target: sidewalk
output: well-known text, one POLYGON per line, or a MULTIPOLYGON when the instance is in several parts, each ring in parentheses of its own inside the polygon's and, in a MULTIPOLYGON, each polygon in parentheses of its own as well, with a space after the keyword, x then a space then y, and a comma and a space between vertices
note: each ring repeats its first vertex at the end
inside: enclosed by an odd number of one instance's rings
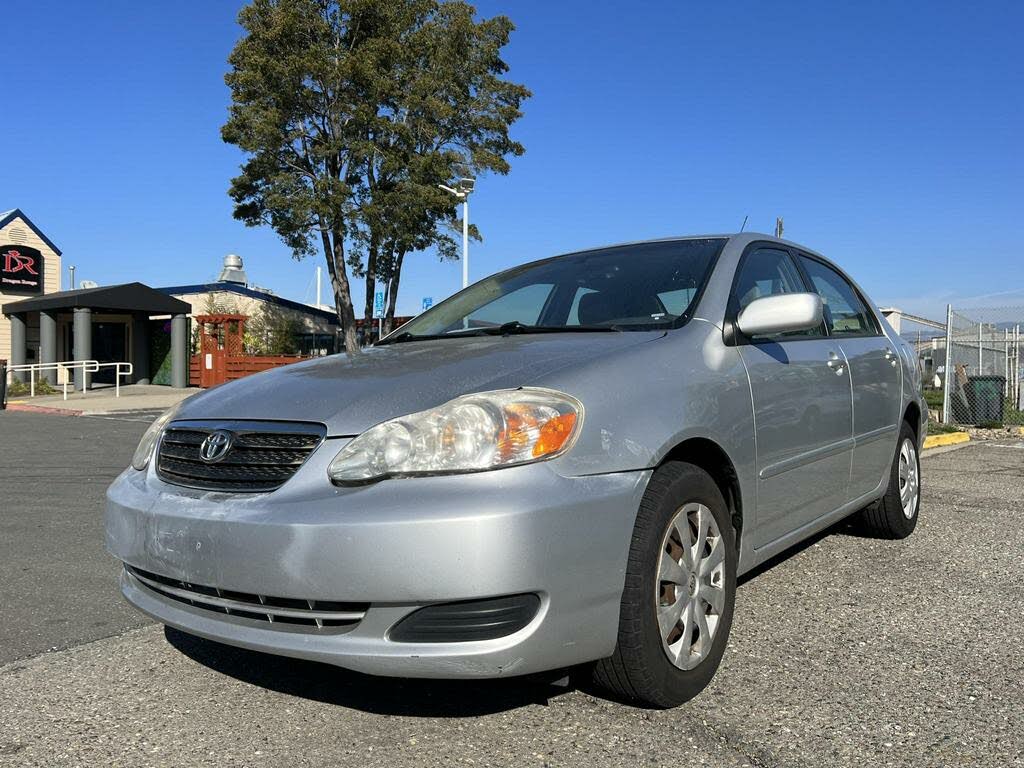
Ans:
POLYGON ((177 389, 159 385, 123 385, 120 389, 120 397, 115 397, 114 387, 100 385, 87 392, 69 392, 66 402, 61 394, 43 396, 10 398, 6 404, 9 411, 29 411, 70 415, 90 415, 142 411, 165 410, 200 390, 196 388, 177 389))

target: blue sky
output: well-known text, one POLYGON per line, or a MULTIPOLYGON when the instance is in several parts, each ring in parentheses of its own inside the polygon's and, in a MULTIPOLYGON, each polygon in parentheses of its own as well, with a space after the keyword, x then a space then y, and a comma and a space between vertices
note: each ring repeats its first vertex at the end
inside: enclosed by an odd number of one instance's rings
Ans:
MULTIPOLYGON (((946 304, 1024 304, 1024 255, 1017 230, 1024 208, 1024 48, 1018 42, 1024 11, 1018 2, 869 2, 500 2, 478 2, 480 15, 508 14, 518 26, 507 52, 512 77, 535 92, 513 134, 528 148, 507 177, 484 177, 471 201, 471 217, 486 239, 471 249, 471 279, 535 258, 592 245, 676 234, 735 231, 749 215, 748 230, 771 231, 777 214, 785 217, 787 236, 829 255, 850 271, 876 301, 936 316, 946 304)), ((226 188, 242 157, 218 138, 229 96, 223 81, 227 56, 239 34, 236 2, 181 0, 173 5, 119 1, 100 3, 13 3, 3 11, 6 33, 0 71, 7 107, 1 123, 0 210, 20 206, 62 249, 80 277, 104 284, 138 280, 157 286, 209 280, 228 251, 243 256, 251 280, 289 298, 311 301, 315 261, 295 262, 269 229, 248 229, 233 219, 226 188)), ((414 313, 424 295, 439 300, 460 287, 461 268, 424 252, 408 260, 398 310, 414 313)))

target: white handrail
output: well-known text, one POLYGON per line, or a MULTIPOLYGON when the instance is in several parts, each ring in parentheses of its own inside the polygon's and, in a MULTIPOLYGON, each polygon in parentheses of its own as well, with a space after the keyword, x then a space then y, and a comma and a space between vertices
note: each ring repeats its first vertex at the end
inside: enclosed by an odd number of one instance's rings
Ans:
POLYGON ((133 364, 129 362, 113 362, 111 363, 97 363, 97 368, 108 367, 114 366, 115 370, 115 396, 119 398, 120 390, 120 380, 121 376, 130 377, 133 373, 133 364))
POLYGON ((68 369, 81 368, 83 373, 83 392, 88 390, 88 378, 85 374, 98 372, 101 367, 115 367, 115 396, 119 398, 120 390, 120 377, 125 376, 131 376, 133 372, 133 365, 128 362, 101 363, 95 360, 84 360, 82 361, 65 361, 57 362, 14 365, 7 368, 7 374, 19 372, 29 372, 30 384, 30 397, 35 397, 35 383, 38 372, 53 370, 65 373, 62 384, 63 388, 63 399, 67 401, 68 369))

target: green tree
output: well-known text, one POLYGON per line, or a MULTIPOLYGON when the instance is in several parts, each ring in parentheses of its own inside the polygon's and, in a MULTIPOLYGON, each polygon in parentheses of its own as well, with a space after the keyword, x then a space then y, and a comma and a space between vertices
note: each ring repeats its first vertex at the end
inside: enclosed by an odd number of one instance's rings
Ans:
POLYGON ((253 355, 290 355, 299 354, 299 336, 303 330, 301 322, 293 315, 287 313, 278 306, 263 302, 246 321, 243 341, 246 352, 253 355))
POLYGON ((233 95, 229 118, 222 130, 223 138, 249 155, 230 187, 237 218, 252 226, 270 225, 298 258, 323 250, 347 351, 358 349, 348 268, 367 279, 368 316, 372 315, 372 294, 379 280, 392 281, 391 315, 406 254, 434 246, 443 259, 457 254, 449 231, 457 220, 455 201, 435 186, 454 177, 455 171, 508 173, 507 156, 522 154, 523 147, 509 138, 508 127, 521 116, 520 105, 530 92, 501 78, 508 68, 499 55, 514 27, 505 16, 476 22, 472 6, 458 0, 255 0, 238 15, 245 34, 231 53, 226 81, 233 95))

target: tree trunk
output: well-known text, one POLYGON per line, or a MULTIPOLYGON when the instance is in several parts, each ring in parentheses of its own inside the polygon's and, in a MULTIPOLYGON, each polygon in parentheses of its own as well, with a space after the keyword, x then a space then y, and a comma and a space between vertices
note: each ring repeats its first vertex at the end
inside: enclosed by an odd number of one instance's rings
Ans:
POLYGON ((339 319, 345 350, 350 355, 357 354, 360 350, 356 333, 354 310, 344 257, 344 242, 342 232, 335 226, 329 234, 326 230, 321 230, 322 240, 335 299, 336 313, 339 319))
POLYGON ((395 313, 402 266, 405 254, 404 250, 398 250, 395 255, 391 277, 388 288, 388 298, 386 314, 384 325, 385 333, 390 333, 394 327, 394 319, 395 313))
POLYGON ((376 235, 371 231, 367 255, 367 263, 365 277, 364 332, 364 339, 369 339, 371 327, 373 323, 373 314, 376 285, 376 274, 378 262, 378 252, 379 248, 376 235))

